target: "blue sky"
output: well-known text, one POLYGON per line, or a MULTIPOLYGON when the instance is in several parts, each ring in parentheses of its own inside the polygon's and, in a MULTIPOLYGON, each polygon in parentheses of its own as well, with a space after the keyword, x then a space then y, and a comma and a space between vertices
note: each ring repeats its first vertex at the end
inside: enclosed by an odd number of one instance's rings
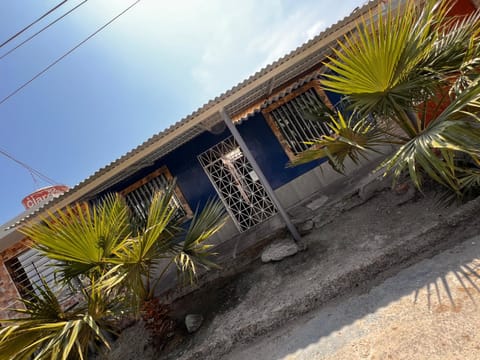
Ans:
MULTIPOLYGON (((222 0, 184 1, 142 0, 138 5, 31 84, 0 106, 0 148, 59 182, 71 187, 155 134, 187 115, 206 102, 293 49, 349 13, 365 0, 246 0, 238 1, 222 0)), ((133 2, 124 0, 90 0, 77 10, 40 35, 0 61, 0 100, 9 94, 133 2)), ((0 156, 0 224, 22 212, 21 199, 39 187, 49 185, 43 182, 35 183, 28 171, 12 161, 0 156)), ((14 0, 1 0, 0 5, 0 43, 62 1, 14 0)), ((24 39, 81 1, 69 0, 65 5, 17 39, 0 49, 0 56, 24 39)))

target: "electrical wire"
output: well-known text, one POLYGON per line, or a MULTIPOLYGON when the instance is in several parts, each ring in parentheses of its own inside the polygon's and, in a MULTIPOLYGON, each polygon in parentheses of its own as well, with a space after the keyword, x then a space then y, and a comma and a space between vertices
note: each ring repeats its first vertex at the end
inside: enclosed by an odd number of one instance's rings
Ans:
POLYGON ((59 183, 37 170, 25 163, 19 160, 12 155, 0 148, 0 154, 4 155, 7 158, 13 161, 18 164, 24 168, 30 173, 32 177, 34 182, 36 183, 35 177, 36 177, 51 185, 54 185, 59 183))
POLYGON ((48 11, 37 19, 19 31, 1 44, 0 43, 0 48, 4 46, 16 38, 31 27, 56 10, 66 3, 67 3, 68 0, 64 0, 53 8, 48 11))
POLYGON ((48 24, 32 35, 11 49, 2 55, 0 56, 0 60, 4 58, 22 46, 26 43, 30 41, 38 35, 71 13, 87 2, 89 1, 87 0, 83 0, 83 1, 53 21, 48 24))
POLYGON ((23 89, 42 75, 81 46, 100 32, 140 2, 142 0, 137 0, 102 26, 63 55, 57 59, 29 80, 23 84, 4 98, 0 100, 0 106, 23 89))

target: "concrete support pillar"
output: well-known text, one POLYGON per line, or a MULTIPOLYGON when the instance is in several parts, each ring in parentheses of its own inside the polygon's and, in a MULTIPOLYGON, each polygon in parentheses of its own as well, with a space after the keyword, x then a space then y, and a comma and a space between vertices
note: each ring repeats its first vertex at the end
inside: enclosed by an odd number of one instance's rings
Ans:
POLYGON ((254 157, 250 151, 243 138, 229 116, 223 108, 221 114, 223 120, 234 138, 239 145, 246 158, 247 158, 260 180, 270 198, 275 205, 279 213, 287 227, 293 238, 298 244, 302 238, 287 213, 278 199, 274 191, 254 157))

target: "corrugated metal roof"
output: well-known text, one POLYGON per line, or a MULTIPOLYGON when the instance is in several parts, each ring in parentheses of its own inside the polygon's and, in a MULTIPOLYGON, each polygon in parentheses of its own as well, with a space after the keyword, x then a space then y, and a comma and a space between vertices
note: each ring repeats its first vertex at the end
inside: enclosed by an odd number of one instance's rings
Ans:
MULTIPOLYGON (((205 130, 205 126, 197 124, 187 127, 190 123, 222 102, 228 102, 224 107, 231 117, 270 95, 270 90, 288 82, 321 63, 325 57, 325 51, 345 32, 341 31, 355 20, 367 13, 378 4, 378 0, 371 0, 361 7, 354 9, 351 14, 331 26, 315 37, 271 64, 266 66, 251 76, 220 95, 211 100, 189 115, 160 132, 154 135, 138 146, 94 173, 59 197, 48 202, 34 211, 25 213, 20 219, 2 225, 1 230, 6 231, 33 217, 44 209, 51 208, 77 193, 95 180, 120 166, 140 153, 145 152, 140 161, 130 165, 120 173, 114 174, 94 189, 94 193, 101 192, 112 184, 132 174, 136 171, 188 141, 205 130), (291 66, 260 84, 240 97, 229 102, 230 98, 247 87, 303 53, 326 39, 338 31, 338 36, 327 44, 323 45, 320 51, 314 52, 308 56, 301 58, 291 66), (186 129, 172 139, 159 144, 162 141, 183 127, 186 129), (148 148, 156 143, 160 145, 155 150, 147 152, 148 148)), ((0 239, 4 236, 0 232, 0 239)))
POLYGON ((235 123, 241 123, 246 120, 253 115, 260 112, 272 104, 280 100, 293 92, 297 89, 310 82, 321 78, 323 71, 323 66, 322 69, 314 71, 278 92, 264 100, 263 102, 257 104, 257 106, 250 111, 242 115, 240 118, 236 119, 235 123))

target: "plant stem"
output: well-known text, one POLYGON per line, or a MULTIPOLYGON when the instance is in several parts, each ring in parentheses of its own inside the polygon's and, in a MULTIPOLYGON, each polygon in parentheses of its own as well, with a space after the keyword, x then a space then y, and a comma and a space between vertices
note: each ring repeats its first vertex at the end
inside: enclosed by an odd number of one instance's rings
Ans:
POLYGON ((163 277, 170 266, 173 262, 174 258, 171 258, 169 262, 164 268, 160 274, 154 282, 150 288, 148 296, 149 298, 152 296, 155 289, 159 282, 163 277))
POLYGON ((418 118, 418 115, 411 109, 407 109, 406 108, 405 113, 413 127, 414 127, 417 129, 416 133, 418 134, 421 130, 420 126, 420 122, 418 118))
POLYGON ((416 115, 409 109, 404 109, 400 107, 394 102, 392 102, 392 106, 394 111, 397 115, 399 119, 394 119, 397 123, 402 129, 408 135, 410 139, 415 137, 418 135, 417 124, 418 123, 416 115), (409 117, 415 115, 411 118, 409 117))

